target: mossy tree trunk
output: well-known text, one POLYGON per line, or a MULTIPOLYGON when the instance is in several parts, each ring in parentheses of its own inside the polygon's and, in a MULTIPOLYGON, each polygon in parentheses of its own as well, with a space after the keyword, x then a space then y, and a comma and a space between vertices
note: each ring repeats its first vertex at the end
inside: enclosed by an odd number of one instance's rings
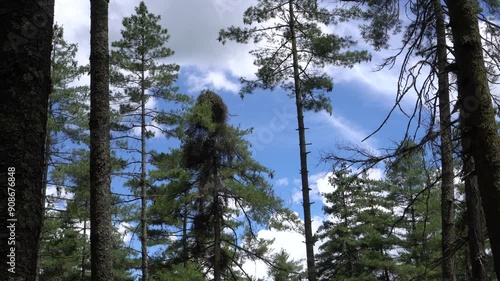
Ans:
POLYGON ((500 225, 497 220, 500 216, 500 137, 497 130, 495 119, 495 112, 493 108, 491 98, 482 50, 482 46, 477 17, 479 10, 477 2, 473 0, 458 0, 456 1, 448 1, 449 14, 452 31, 457 67, 457 78, 458 86, 461 124, 461 134, 464 139, 470 139, 470 148, 462 153, 473 156, 477 179, 493 254, 496 274, 500 280, 500 225))

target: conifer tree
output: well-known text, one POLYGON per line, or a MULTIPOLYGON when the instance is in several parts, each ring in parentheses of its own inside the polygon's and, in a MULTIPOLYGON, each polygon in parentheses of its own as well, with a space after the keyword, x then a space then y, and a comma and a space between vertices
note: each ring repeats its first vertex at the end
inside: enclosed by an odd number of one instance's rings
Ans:
MULTIPOLYGON (((48 202, 47 221, 42 235, 41 250, 42 257, 40 271, 40 280, 90 280, 90 244, 89 235, 91 230, 89 221, 90 217, 89 207, 90 196, 89 187, 90 183, 89 172, 89 152, 85 149, 81 149, 72 153, 74 162, 60 166, 51 173, 51 180, 60 192, 64 192, 67 196, 61 199, 50 197, 48 202)), ((131 259, 133 252, 125 247, 121 236, 114 226, 112 236, 112 246, 110 250, 113 261, 113 272, 114 280, 133 280, 130 270, 134 265, 131 259)), ((113 170, 119 169, 125 163, 114 159, 113 170)), ((113 205, 113 215, 120 211, 118 205, 113 205)))
POLYGON ((290 256, 285 250, 281 249, 279 252, 273 255, 274 260, 273 261, 273 266, 270 266, 268 270, 268 274, 272 279, 274 281, 299 281, 306 277, 303 271, 303 267, 300 261, 290 260, 290 256))
POLYGON ((241 95, 251 93, 257 88, 268 89, 280 87, 289 92, 289 96, 295 99, 299 139, 300 169, 301 175, 308 276, 310 281, 316 280, 314 260, 314 242, 311 224, 311 219, 307 162, 307 144, 305 135, 304 110, 312 110, 316 112, 325 110, 331 114, 332 106, 326 93, 333 91, 333 83, 331 78, 321 70, 327 64, 351 67, 355 64, 370 58, 366 51, 343 51, 356 43, 351 38, 338 36, 323 32, 319 25, 329 25, 335 22, 335 16, 326 9, 319 6, 317 1, 295 0, 280 0, 266 1, 262 0, 245 11, 243 18, 244 24, 253 26, 244 28, 232 26, 219 32, 219 41, 224 43, 228 40, 244 43, 251 41, 258 43, 263 41, 267 46, 251 51, 255 58, 254 64, 258 67, 256 80, 241 79, 244 85, 241 95))
MULTIPOLYGON (((170 154, 158 154, 153 157, 158 170, 151 172, 155 179, 165 181, 162 185, 154 185, 151 209, 152 225, 159 226, 151 231, 154 243, 161 242, 162 237, 167 241, 167 235, 174 235, 178 237, 176 241, 167 243, 162 256, 157 258, 158 262, 162 261, 163 269, 183 268, 183 272, 210 274, 216 280, 236 280, 242 276, 250 277, 241 267, 245 259, 262 259, 271 263, 270 258, 265 255, 267 242, 255 239, 257 232, 261 227, 270 225, 276 215, 286 219, 292 215, 282 207, 282 201, 276 197, 266 179, 266 175, 272 174, 270 170, 262 166, 253 160, 248 149, 249 143, 241 138, 248 132, 242 131, 227 124, 228 110, 221 98, 211 91, 207 90, 201 93, 196 103, 186 116, 185 135, 182 139, 182 146, 180 150, 172 150, 170 154), (243 240, 240 241, 238 233, 243 233, 243 240), (166 227, 169 231, 159 231, 166 227)), ((161 271, 159 263, 155 269, 157 277, 161 271)))
MULTIPOLYGON (((69 44, 65 41, 64 36, 63 28, 55 24, 52 44, 51 63, 51 94, 49 95, 48 108, 47 133, 45 142, 44 171, 42 191, 42 205, 43 209, 42 230, 45 219, 46 207, 47 200, 46 195, 47 188, 52 183, 49 179, 49 172, 68 162, 72 157, 73 151, 67 149, 66 145, 70 142, 76 145, 82 142, 88 143, 88 136, 84 132, 88 129, 87 118, 89 109, 87 103, 89 99, 87 86, 69 86, 69 84, 80 78, 86 71, 86 67, 78 66, 75 57, 78 48, 76 44, 69 44)), ((41 261, 40 253, 36 264, 38 269, 41 261)))
MULTIPOLYGON (((426 161, 423 149, 415 149, 411 152, 405 153, 385 163, 389 168, 386 175, 387 181, 390 186, 388 199, 398 203, 395 207, 398 212, 395 232, 399 231, 402 239, 400 245, 404 249, 396 259, 400 263, 399 270, 409 278, 423 278, 427 280, 439 279, 441 271, 433 266, 440 257, 438 249, 441 242, 440 232, 441 228, 441 216, 439 212, 439 192, 432 187, 436 176, 427 172, 431 169, 426 161)), ((404 150, 410 147, 416 148, 416 144, 409 141, 403 141, 398 149, 404 150)))
POLYGON ((145 107, 149 99, 162 99, 168 102, 188 102, 190 97, 177 93, 173 84, 177 78, 179 66, 175 64, 165 64, 160 61, 174 55, 173 51, 165 46, 169 38, 168 31, 159 24, 161 17, 149 12, 145 3, 141 2, 135 10, 136 14, 123 19, 122 39, 112 43, 111 63, 113 68, 112 82, 114 86, 124 89, 124 95, 116 97, 120 102, 120 113, 124 116, 119 127, 127 129, 140 128, 140 148, 132 150, 140 152, 140 173, 137 178, 128 182, 129 186, 139 189, 139 195, 141 200, 140 217, 140 232, 142 259, 142 280, 149 280, 148 265, 147 204, 148 206, 147 191, 149 183, 147 172, 147 139, 154 136, 153 129, 157 129, 168 135, 172 133, 166 131, 161 125, 173 125, 178 119, 175 111, 166 112, 145 107))
POLYGON ((331 183, 334 188, 333 192, 324 194, 327 202, 323 209, 330 219, 319 228, 318 238, 324 241, 317 256, 318 260, 318 280, 392 280, 398 273, 395 260, 391 257, 389 252, 394 250, 399 243, 398 237, 390 235, 395 219, 393 211, 394 203, 387 195, 388 184, 382 182, 370 180, 365 177, 349 175, 350 171, 345 169, 335 173, 331 178, 331 183))

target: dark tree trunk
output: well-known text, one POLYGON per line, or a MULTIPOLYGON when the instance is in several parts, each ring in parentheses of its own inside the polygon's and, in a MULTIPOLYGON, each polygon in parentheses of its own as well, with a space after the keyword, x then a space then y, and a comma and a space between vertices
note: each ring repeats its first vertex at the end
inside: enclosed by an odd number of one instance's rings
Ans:
POLYGON ((90 57, 91 77, 91 88, 90 131, 90 186, 91 199, 90 203, 91 223, 91 268, 93 281, 106 281, 113 280, 112 271, 112 246, 111 202, 110 183, 110 119, 109 96, 109 61, 108 38, 108 0, 91 0, 91 53, 90 57))
POLYGON ((214 181, 213 199, 214 229, 214 256, 213 260, 214 260, 213 264, 214 268, 214 281, 220 281, 222 276, 221 248, 222 216, 219 201, 219 180, 217 170, 218 165, 217 164, 217 160, 214 159, 213 163, 214 171, 214 177, 213 175, 214 181))
POLYGON ((294 88, 295 94, 297 115, 299 139, 300 155, 300 166, 302 190, 304 217, 306 254, 308 277, 308 281, 316 281, 316 272, 314 256, 314 238, 312 232, 312 227, 309 192, 310 190, 308 180, 307 153, 306 146, 302 94, 300 88, 299 66, 295 30, 295 18, 294 13, 293 0, 289 0, 289 24, 292 46, 293 65, 294 75, 294 88))
POLYGON ((434 0, 433 3, 435 15, 437 42, 438 89, 440 124, 440 132, 441 142, 440 146, 442 174, 441 181, 441 205, 442 227, 442 238, 441 243, 443 260, 442 267, 442 279, 452 281, 456 280, 455 260, 455 255, 453 249, 453 245, 456 239, 455 222, 454 191, 453 151, 451 131, 450 103, 449 94, 449 81, 448 74, 446 70, 447 62, 446 30, 441 2, 440 0, 434 0))
POLYGON ((463 138, 470 138, 470 149, 462 153, 470 155, 474 160, 478 184, 488 229, 497 277, 500 279, 500 224, 498 220, 500 216, 500 141, 495 120, 495 113, 492 104, 483 55, 477 17, 478 9, 477 1, 471 0, 458 0, 454 1, 448 1, 449 13, 452 30, 457 68, 457 77, 459 97, 458 101, 461 111, 461 133, 463 138))
POLYGON ((46 137, 47 108, 50 89, 50 62, 54 8, 54 0, 42 0, 36 1, 20 0, 18 1, 2 1, 0 5, 0 64, 1 89, 0 118, 1 125, 0 142, 0 199, 0 253, 1 257, 0 274, 3 280, 35 280, 40 233, 41 233, 43 175, 44 171, 44 145, 46 137), (7 255, 11 255, 13 263, 7 265, 7 255), (8 210, 8 198, 12 198, 10 202, 13 209, 8 210))
POLYGON ((472 271, 471 272, 471 281, 485 281, 489 280, 485 266, 485 248, 484 244, 485 238, 481 201, 477 184, 477 178, 473 175, 474 171, 474 162, 470 157, 464 162, 466 205, 466 218, 468 230, 468 236, 469 256, 472 271))

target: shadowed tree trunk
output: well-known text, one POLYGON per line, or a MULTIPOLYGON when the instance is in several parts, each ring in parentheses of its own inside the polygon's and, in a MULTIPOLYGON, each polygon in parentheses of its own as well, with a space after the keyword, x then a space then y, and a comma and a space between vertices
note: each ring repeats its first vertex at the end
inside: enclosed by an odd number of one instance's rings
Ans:
POLYGON ((0 8, 0 76, 2 81, 0 111, 0 173, 1 177, 0 206, 0 251, 1 257, 0 275, 4 281, 11 277, 15 280, 35 280, 42 214, 42 192, 44 169, 44 163, 48 98, 50 90, 50 60, 52 41, 54 6, 54 0, 43 0, 35 1, 22 0, 18 1, 2 1, 0 8), (8 255, 12 256, 13 262, 9 266, 5 260, 8 255), (9 211, 7 198, 11 198, 11 207, 9 211), (12 233, 15 233, 15 239, 8 240, 12 233))
MULTIPOLYGON (((465 175, 464 179, 465 185, 466 207, 466 218, 468 230, 468 237, 469 257, 472 271, 471 272, 471 281, 484 281, 489 280, 484 263, 485 263, 485 248, 484 243, 485 239, 484 234, 483 216, 482 212, 481 201, 477 184, 477 179, 474 173, 474 161, 470 156, 464 162, 464 171, 465 175)), ((464 143, 464 150, 467 145, 464 143)))
MULTIPOLYGON (((489 280, 484 266, 485 252, 485 248, 484 244, 485 238, 484 224, 483 221, 484 215, 482 209, 480 196, 477 184, 477 177, 474 170, 475 169, 474 160, 469 154, 463 153, 462 157, 463 165, 463 177, 465 189, 466 209, 466 222, 468 230, 467 243, 468 241, 468 253, 467 257, 469 260, 471 270, 470 271, 470 277, 472 281, 482 281, 489 280)), ((461 141, 462 147, 462 151, 470 151, 471 139, 469 138, 462 138, 461 141)))
POLYGON ((91 52, 90 59, 91 85, 90 134, 90 187, 91 199, 90 203, 91 239, 91 268, 93 281, 106 281, 113 280, 112 271, 112 246, 111 202, 110 183, 110 122, 109 93, 109 61, 108 38, 108 0, 91 0, 91 52))
POLYGON ((441 183, 441 205, 442 227, 442 238, 441 243, 444 260, 442 264, 442 279, 452 281, 456 280, 455 261, 455 255, 453 249, 453 245, 456 239, 455 222, 454 190, 453 151, 451 131, 450 103, 449 94, 449 81, 448 74, 446 70, 447 61, 446 31, 441 2, 440 0, 433 0, 436 26, 437 44, 437 58, 438 80, 438 89, 440 124, 440 132, 441 142, 440 146, 442 174, 441 183))
POLYGON ((464 139, 470 138, 470 148, 462 153, 470 155, 474 160, 479 190, 488 229, 497 277, 500 279, 500 225, 497 220, 500 216, 500 137, 497 130, 495 119, 495 113, 492 104, 484 61, 477 17, 479 7, 476 1, 471 0, 448 1, 450 21, 452 30, 457 68, 457 76, 461 124, 461 134, 464 139))

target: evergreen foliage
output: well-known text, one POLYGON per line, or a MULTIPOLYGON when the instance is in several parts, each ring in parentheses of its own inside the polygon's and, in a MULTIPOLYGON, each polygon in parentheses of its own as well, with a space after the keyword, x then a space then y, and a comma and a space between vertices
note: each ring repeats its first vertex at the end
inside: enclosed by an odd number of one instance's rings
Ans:
MULTIPOLYGON (((439 192, 434 186, 436 178, 433 173, 429 174, 429 169, 425 155, 420 149, 385 163, 388 168, 385 179, 377 181, 368 179, 366 174, 354 175, 345 167, 332 175, 331 180, 334 191, 325 195, 326 203, 324 210, 329 219, 319 229, 318 237, 323 243, 318 254, 318 274, 320 280, 440 280, 441 275, 440 266, 441 220, 439 192)), ((415 145, 403 141, 401 147, 415 145)))
POLYGON ((266 242, 255 240, 256 233, 261 227, 268 226, 274 215, 280 215, 287 219, 291 214, 282 207, 282 201, 275 196, 271 186, 265 180, 272 172, 253 160, 248 149, 249 143, 242 138, 247 132, 227 124, 228 109, 221 98, 214 92, 205 89, 199 96, 196 103, 187 114, 185 135, 181 149, 172 150, 170 154, 158 154, 153 157, 155 165, 159 169, 151 174, 156 179, 165 181, 165 184, 156 186, 150 210, 152 217, 151 224, 155 226, 150 232, 154 243, 167 243, 162 256, 157 258, 155 275, 159 276, 163 274, 161 268, 167 268, 171 271, 181 266, 190 272, 201 272, 205 275, 209 274, 219 278, 228 278, 233 281, 247 274, 240 268, 245 259, 266 259, 266 242), (177 240, 168 242, 168 235, 177 235, 177 240), (170 231, 164 231, 162 226, 170 226, 170 231))

